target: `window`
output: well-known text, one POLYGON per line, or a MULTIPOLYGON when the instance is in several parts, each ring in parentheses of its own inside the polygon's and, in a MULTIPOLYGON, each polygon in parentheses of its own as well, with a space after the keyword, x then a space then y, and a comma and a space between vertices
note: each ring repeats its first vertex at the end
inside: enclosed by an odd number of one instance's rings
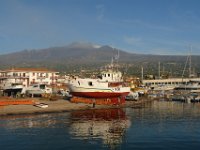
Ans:
POLYGON ((13 76, 17 76, 17 73, 13 73, 13 76))
POLYGON ((38 87, 38 85, 33 85, 34 88, 38 87))
POLYGON ((89 86, 93 86, 93 84, 90 80, 88 83, 89 86))
POLYGON ((110 74, 108 74, 108 77, 110 77, 110 74))
POLYGON ((45 85, 43 84, 41 84, 40 87, 40 89, 45 89, 45 85))

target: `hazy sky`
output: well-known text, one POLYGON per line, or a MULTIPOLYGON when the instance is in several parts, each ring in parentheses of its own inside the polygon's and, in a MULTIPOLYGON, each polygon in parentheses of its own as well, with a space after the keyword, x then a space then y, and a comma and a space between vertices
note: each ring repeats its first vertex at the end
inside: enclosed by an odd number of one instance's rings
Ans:
POLYGON ((54 46, 64 46, 76 41, 89 42, 100 45, 110 45, 114 47, 134 53, 155 54, 180 54, 187 55, 192 44, 192 54, 196 54, 200 55, 200 0, 0 0, 0 54, 12 52, 27 49, 35 49, 46 48, 54 46))

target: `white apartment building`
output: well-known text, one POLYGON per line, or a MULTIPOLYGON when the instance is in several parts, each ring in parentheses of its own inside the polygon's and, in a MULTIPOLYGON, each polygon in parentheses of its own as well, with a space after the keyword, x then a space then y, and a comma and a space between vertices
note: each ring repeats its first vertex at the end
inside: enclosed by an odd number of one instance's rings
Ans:
POLYGON ((26 87, 32 84, 39 83, 44 83, 49 85, 54 84, 57 82, 59 76, 59 72, 51 71, 46 69, 32 68, 11 68, 13 69, 3 70, 5 71, 0 71, 0 88, 8 83, 17 83, 22 84, 26 87))

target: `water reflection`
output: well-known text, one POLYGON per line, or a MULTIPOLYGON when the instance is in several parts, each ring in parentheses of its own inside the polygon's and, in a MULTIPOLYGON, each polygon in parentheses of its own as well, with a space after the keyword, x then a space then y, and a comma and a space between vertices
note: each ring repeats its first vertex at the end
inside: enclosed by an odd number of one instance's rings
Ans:
MULTIPOLYGON (((145 104, 145 108, 139 109, 134 109, 128 108, 126 111, 127 114, 132 121, 134 121, 134 127, 133 125, 129 131, 130 131, 127 136, 128 140, 131 139, 131 142, 138 138, 138 135, 144 137, 140 142, 148 141, 154 139, 161 142, 166 142, 167 140, 176 143, 182 142, 186 139, 188 141, 184 143, 189 145, 189 144, 195 140, 200 140, 199 136, 200 130, 199 131, 200 121, 200 104, 191 104, 175 102, 167 101, 153 101, 153 102, 145 104), (145 139, 146 136, 151 137, 150 139, 145 139)), ((161 144, 167 146, 165 147, 170 147, 167 143, 165 144, 161 144)), ((179 146, 175 144, 170 146, 179 147, 180 145, 179 146)))
POLYGON ((98 110, 94 110, 78 111, 71 113, 71 119, 73 120, 70 127, 70 133, 74 139, 87 140, 101 139, 103 144, 112 148, 113 148, 123 142, 123 138, 126 132, 126 129, 130 127, 130 122, 127 118, 125 112, 121 109, 102 109, 98 110))
POLYGON ((185 118, 191 118, 200 117, 200 104, 196 103, 197 104, 192 103, 194 104, 181 103, 177 102, 165 101, 154 101, 154 102, 146 104, 146 108, 142 110, 146 117, 146 113, 149 114, 149 112, 153 113, 160 118, 170 117, 176 119, 184 117, 185 118))
POLYGON ((48 114, 28 115, 23 115, 5 116, 0 118, 0 127, 3 127, 7 129, 12 129, 29 128, 44 128, 55 127, 59 124, 62 124, 66 122, 66 119, 68 119, 69 115, 68 113, 63 113, 65 114, 48 114))
POLYGON ((180 149, 184 150, 191 149, 198 149, 200 146, 200 104, 188 104, 175 102, 155 101, 154 102, 145 104, 144 108, 136 109, 131 108, 121 109, 112 109, 90 110, 61 113, 31 115, 11 116, 0 117, 0 145, 1 149, 23 149, 27 150, 44 149, 48 150, 61 149, 85 149, 131 149, 180 149))

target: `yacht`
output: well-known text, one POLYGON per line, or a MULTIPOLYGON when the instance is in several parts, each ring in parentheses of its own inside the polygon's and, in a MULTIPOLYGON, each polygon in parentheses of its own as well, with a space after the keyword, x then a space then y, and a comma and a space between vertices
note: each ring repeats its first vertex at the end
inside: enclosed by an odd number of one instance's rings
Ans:
POLYGON ((199 92, 200 92, 200 80, 191 80, 185 84, 183 84, 174 88, 174 91, 179 91, 184 92, 185 91, 194 93, 199 92))
POLYGON ((2 87, 2 88, 4 95, 11 96, 18 95, 16 94, 21 94, 22 90, 24 87, 25 86, 21 83, 5 83, 2 87))
POLYGON ((28 88, 23 88, 22 93, 23 94, 30 95, 28 96, 33 95, 31 96, 36 95, 41 95, 45 93, 49 94, 52 93, 52 88, 49 87, 45 84, 33 84, 27 87, 28 88))

